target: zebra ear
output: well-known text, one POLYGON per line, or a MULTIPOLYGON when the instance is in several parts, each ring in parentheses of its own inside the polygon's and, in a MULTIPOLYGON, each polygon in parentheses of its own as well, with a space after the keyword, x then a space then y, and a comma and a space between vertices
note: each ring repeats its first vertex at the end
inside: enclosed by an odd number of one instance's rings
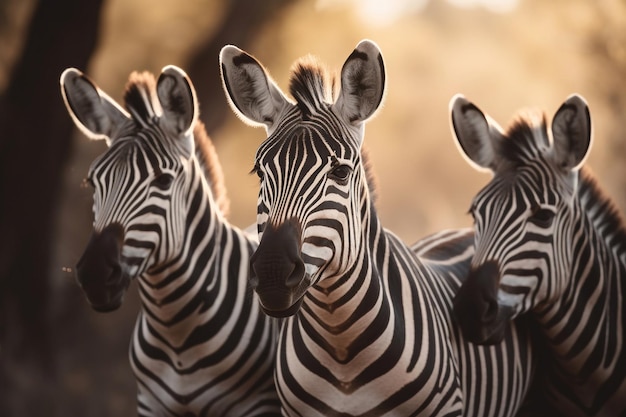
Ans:
POLYGON ((234 112, 245 122, 254 126, 264 125, 269 132, 282 111, 291 104, 267 73, 263 67, 255 58, 233 45, 227 45, 220 51, 220 63, 222 82, 229 103, 234 112))
POLYGON ((582 167, 591 147, 592 137, 591 121, 589 109, 585 100, 581 96, 573 94, 560 107, 557 111, 553 119, 552 126, 552 133, 554 149, 558 164, 567 170, 576 170, 582 167))
POLYGON ((164 67, 157 81, 157 95, 163 111, 162 121, 165 128, 171 133, 176 136, 187 136, 194 126, 198 116, 198 107, 195 89, 185 72, 181 69, 172 65, 164 67))
POLYGON ((129 118, 128 113, 112 99, 102 91, 87 77, 80 71, 74 68, 68 68, 62 74, 60 78, 61 93, 66 107, 76 126, 89 138, 95 140, 104 139, 109 146, 115 138, 119 126, 129 118))
POLYGON ((341 89, 338 97, 333 107, 337 113, 350 123, 357 125, 372 117, 382 102, 385 90, 385 71, 383 58, 379 48, 374 42, 367 40, 362 40, 347 59, 342 67, 341 76, 341 89))
POLYGON ((450 106, 452 130, 454 134, 455 141, 461 153, 474 168, 480 171, 489 171, 494 172, 496 168, 498 147, 498 143, 502 136, 500 127, 476 106, 461 95, 455 95, 450 102, 450 106))

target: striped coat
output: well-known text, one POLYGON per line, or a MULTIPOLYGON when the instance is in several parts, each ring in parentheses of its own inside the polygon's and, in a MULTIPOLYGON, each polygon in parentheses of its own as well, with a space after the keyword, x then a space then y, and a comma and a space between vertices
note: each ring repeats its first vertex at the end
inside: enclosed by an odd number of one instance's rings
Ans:
POLYGON ((452 103, 453 126, 460 149, 474 167, 493 172, 493 178, 474 199, 470 210, 475 218, 476 250, 470 275, 457 296, 455 309, 465 335, 477 342, 498 342, 502 337, 501 330, 510 320, 527 312, 539 324, 543 348, 546 352, 545 370, 540 381, 540 401, 549 405, 557 413, 567 416, 626 416, 626 309, 623 302, 626 297, 626 226, 614 205, 600 188, 588 169, 583 167, 591 145, 591 120, 587 103, 579 96, 573 95, 564 102, 553 117, 550 135, 543 113, 522 114, 505 132, 464 97, 456 97, 452 103))
POLYGON ((278 328, 277 322, 262 313, 248 283, 250 256, 258 243, 224 218, 227 203, 220 165, 212 145, 197 117, 197 103, 193 86, 182 70, 171 66, 165 68, 157 80, 149 73, 132 73, 125 94, 126 111, 77 70, 68 68, 61 77, 62 92, 69 112, 79 128, 91 139, 105 139, 109 147, 91 166, 87 180, 94 188, 94 228, 92 236, 77 266, 77 279, 92 306, 97 311, 110 311, 119 307, 130 281, 137 281, 142 306, 131 340, 130 361, 138 383, 138 413, 143 416, 258 416, 279 414, 278 401, 272 377, 278 328))
POLYGON ((382 100, 385 78, 383 59, 376 44, 363 40, 346 60, 341 73, 341 88, 336 96, 331 96, 326 71, 310 58, 298 62, 293 69, 290 91, 296 102, 287 99, 257 60, 234 46, 226 46, 221 53, 222 76, 231 105, 248 122, 265 126, 269 135, 256 152, 254 170, 260 178, 257 221, 262 240, 251 260, 252 280, 264 312, 286 319, 281 329, 276 366, 276 382, 285 416, 514 416, 528 388, 534 363, 528 331, 524 326, 508 327, 506 340, 496 347, 478 347, 465 342, 451 316, 452 297, 467 274, 473 250, 467 231, 444 233, 418 246, 414 252, 381 224, 373 204, 361 150, 364 122, 374 113, 382 100))

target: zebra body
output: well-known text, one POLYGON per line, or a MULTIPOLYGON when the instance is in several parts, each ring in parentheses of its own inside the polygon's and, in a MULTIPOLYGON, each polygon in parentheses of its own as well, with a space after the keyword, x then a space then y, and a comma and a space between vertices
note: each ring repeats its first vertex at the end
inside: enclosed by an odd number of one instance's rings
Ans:
POLYGON ((501 328, 513 318, 528 312, 539 325, 546 354, 543 385, 544 399, 557 413, 566 416, 626 416, 626 349, 624 336, 626 313, 623 302, 626 297, 626 229, 615 206, 601 190, 584 163, 591 145, 591 121, 588 106, 581 97, 574 95, 567 99, 555 114, 549 136, 544 115, 535 112, 519 118, 504 132, 473 104, 460 96, 451 101, 453 127, 460 150, 475 167, 493 172, 493 179, 474 199, 470 210, 475 218, 476 250, 471 273, 455 300, 455 309, 465 335, 478 343, 501 340, 501 328))
POLYGON ((279 414, 279 404, 272 377, 278 331, 278 323, 261 312, 248 283, 250 256, 258 244, 256 240, 228 223, 224 216, 227 205, 221 170, 214 148, 197 117, 197 103, 193 86, 183 70, 170 66, 165 68, 157 80, 149 73, 132 73, 125 94, 126 111, 77 70, 68 68, 61 77, 62 92, 69 112, 79 128, 91 139, 105 139, 110 148, 90 166, 88 180, 94 187, 94 228, 91 239, 77 265, 77 279, 93 308, 99 311, 110 311, 119 307, 130 281, 136 278, 140 293, 141 307, 130 345, 130 361, 138 383, 138 413, 143 416, 254 416, 279 414))
POLYGON ((380 224, 371 198, 361 152, 364 123, 380 105, 384 89, 384 65, 377 45, 363 40, 349 57, 341 71, 341 89, 335 101, 327 93, 326 73, 314 62, 304 60, 295 65, 290 89, 297 102, 289 101, 267 74, 262 65, 251 56, 233 46, 223 47, 220 57, 224 86, 234 110, 250 123, 266 126, 268 137, 257 150, 254 170, 261 179, 257 219, 261 241, 251 260, 252 282, 264 311, 273 316, 285 317, 280 333, 275 377, 285 416, 497 416, 514 415, 528 388, 534 361, 526 328, 509 325, 506 340, 498 346, 483 348, 466 343, 451 319, 451 299, 466 275, 473 252, 472 239, 467 231, 443 233, 419 244, 413 251, 380 224))

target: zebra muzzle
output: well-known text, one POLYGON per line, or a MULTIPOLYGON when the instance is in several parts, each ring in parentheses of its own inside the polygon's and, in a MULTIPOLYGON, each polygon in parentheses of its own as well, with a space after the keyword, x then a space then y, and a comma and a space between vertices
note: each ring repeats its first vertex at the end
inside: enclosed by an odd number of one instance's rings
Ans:
POLYGON ((290 220, 276 227, 268 225, 265 229, 258 248, 250 259, 250 283, 259 296, 262 307, 268 315, 281 316, 295 314, 306 289, 305 280, 305 266, 301 255, 300 228, 296 220, 290 220))
POLYGON ((473 343, 480 344, 493 344, 498 343, 503 339, 506 321, 498 303, 497 296, 500 274, 500 268, 497 261, 488 261, 471 269, 468 277, 459 290, 453 302, 453 312, 456 320, 466 338, 473 343))
POLYGON ((123 228, 119 225, 113 224, 108 226, 99 233, 93 233, 83 254, 76 265, 76 272, 77 280, 93 309, 97 311, 104 312, 115 310, 121 305, 125 291, 130 283, 129 277, 123 273, 121 262, 121 251, 124 235, 123 228))

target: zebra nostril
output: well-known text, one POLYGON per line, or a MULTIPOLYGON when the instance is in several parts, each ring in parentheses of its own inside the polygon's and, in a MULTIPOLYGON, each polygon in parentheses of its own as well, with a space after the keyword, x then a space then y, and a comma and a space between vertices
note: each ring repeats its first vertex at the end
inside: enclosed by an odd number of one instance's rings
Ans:
POLYGON ((294 268, 288 276, 284 284, 289 288, 294 288, 298 286, 302 281, 304 277, 305 270, 303 261, 298 259, 294 263, 294 268))
POLYGON ((497 300, 493 299, 486 299, 485 302, 482 318, 483 323, 488 323, 492 322, 496 319, 498 312, 498 305, 497 300))
POLYGON ((120 284, 122 277, 122 273, 121 266, 117 265, 112 265, 111 267, 111 271, 108 277, 105 282, 105 285, 109 287, 114 286, 116 286, 120 284))

